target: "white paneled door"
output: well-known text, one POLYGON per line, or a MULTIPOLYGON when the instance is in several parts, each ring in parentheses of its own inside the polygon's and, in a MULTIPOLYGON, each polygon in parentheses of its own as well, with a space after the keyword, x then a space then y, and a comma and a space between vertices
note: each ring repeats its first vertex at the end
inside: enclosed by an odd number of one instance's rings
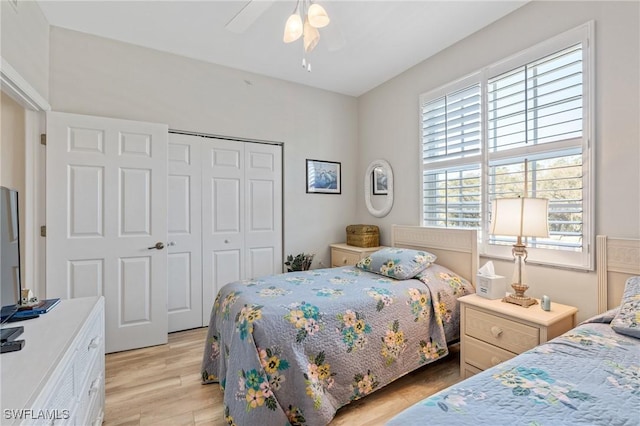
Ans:
POLYGON ((208 325, 210 312, 218 291, 223 285, 236 280, 253 278, 282 272, 282 146, 276 145, 233 141, 201 137, 202 179, 202 277, 203 311, 202 325, 208 325))
POLYGON ((201 138, 188 135, 170 133, 169 137, 168 150, 168 231, 170 244, 168 248, 168 310, 169 332, 183 330, 202 326, 203 305, 202 300, 201 191, 201 138))
POLYGON ((166 343, 167 339, 167 176, 167 125, 52 112, 47 114, 47 150, 46 177, 47 232, 46 255, 47 297, 71 298, 104 294, 106 302, 106 352, 113 352, 166 343))

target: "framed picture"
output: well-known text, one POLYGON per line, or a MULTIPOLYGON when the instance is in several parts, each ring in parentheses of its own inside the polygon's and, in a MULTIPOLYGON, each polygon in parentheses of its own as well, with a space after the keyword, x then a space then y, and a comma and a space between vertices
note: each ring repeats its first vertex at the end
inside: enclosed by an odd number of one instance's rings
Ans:
POLYGON ((373 195, 388 195, 387 176, 385 170, 381 167, 374 167, 372 174, 372 178, 373 182, 372 183, 373 195))
POLYGON ((341 163, 337 162, 315 160, 311 159, 306 159, 306 175, 307 193, 318 193, 341 194, 341 163))

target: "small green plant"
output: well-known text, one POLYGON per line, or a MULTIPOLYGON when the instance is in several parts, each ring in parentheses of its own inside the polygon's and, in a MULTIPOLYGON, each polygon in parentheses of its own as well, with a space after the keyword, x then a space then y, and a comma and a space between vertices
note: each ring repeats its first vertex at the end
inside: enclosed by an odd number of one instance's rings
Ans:
POLYGON ((292 255, 288 255, 286 262, 283 263, 287 268, 287 272, 296 271, 305 271, 310 269, 313 260, 314 254, 299 253, 295 257, 292 255))

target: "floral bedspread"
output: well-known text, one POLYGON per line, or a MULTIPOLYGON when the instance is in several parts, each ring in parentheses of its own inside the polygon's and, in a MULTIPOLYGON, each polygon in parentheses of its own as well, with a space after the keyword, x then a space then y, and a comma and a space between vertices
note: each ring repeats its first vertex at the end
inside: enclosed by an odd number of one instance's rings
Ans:
POLYGON ((389 421, 386 425, 423 425, 428 418, 429 424, 482 425, 640 425, 640 340, 616 333, 608 323, 586 323, 549 342, 442 391, 412 406, 389 421))
POLYGON ((397 280, 350 267, 296 272, 227 284, 219 291, 212 310, 202 366, 203 383, 218 382, 224 391, 224 414, 226 423, 241 425, 326 425, 340 407, 365 396, 409 372, 448 354, 447 342, 459 338, 459 318, 457 298, 474 290, 468 282, 442 266, 432 265, 416 279, 397 280))

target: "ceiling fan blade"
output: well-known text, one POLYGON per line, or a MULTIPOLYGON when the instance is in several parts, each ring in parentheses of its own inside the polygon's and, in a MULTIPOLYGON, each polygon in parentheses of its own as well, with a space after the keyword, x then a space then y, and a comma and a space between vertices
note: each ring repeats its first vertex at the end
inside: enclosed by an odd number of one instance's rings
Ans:
POLYGON ((242 34, 276 1, 274 0, 249 0, 225 26, 226 29, 237 34, 242 34))
POLYGON ((322 42, 327 44, 327 50, 331 52, 340 50, 345 46, 346 42, 345 36, 339 25, 335 25, 330 24, 320 30, 321 34, 322 42))

